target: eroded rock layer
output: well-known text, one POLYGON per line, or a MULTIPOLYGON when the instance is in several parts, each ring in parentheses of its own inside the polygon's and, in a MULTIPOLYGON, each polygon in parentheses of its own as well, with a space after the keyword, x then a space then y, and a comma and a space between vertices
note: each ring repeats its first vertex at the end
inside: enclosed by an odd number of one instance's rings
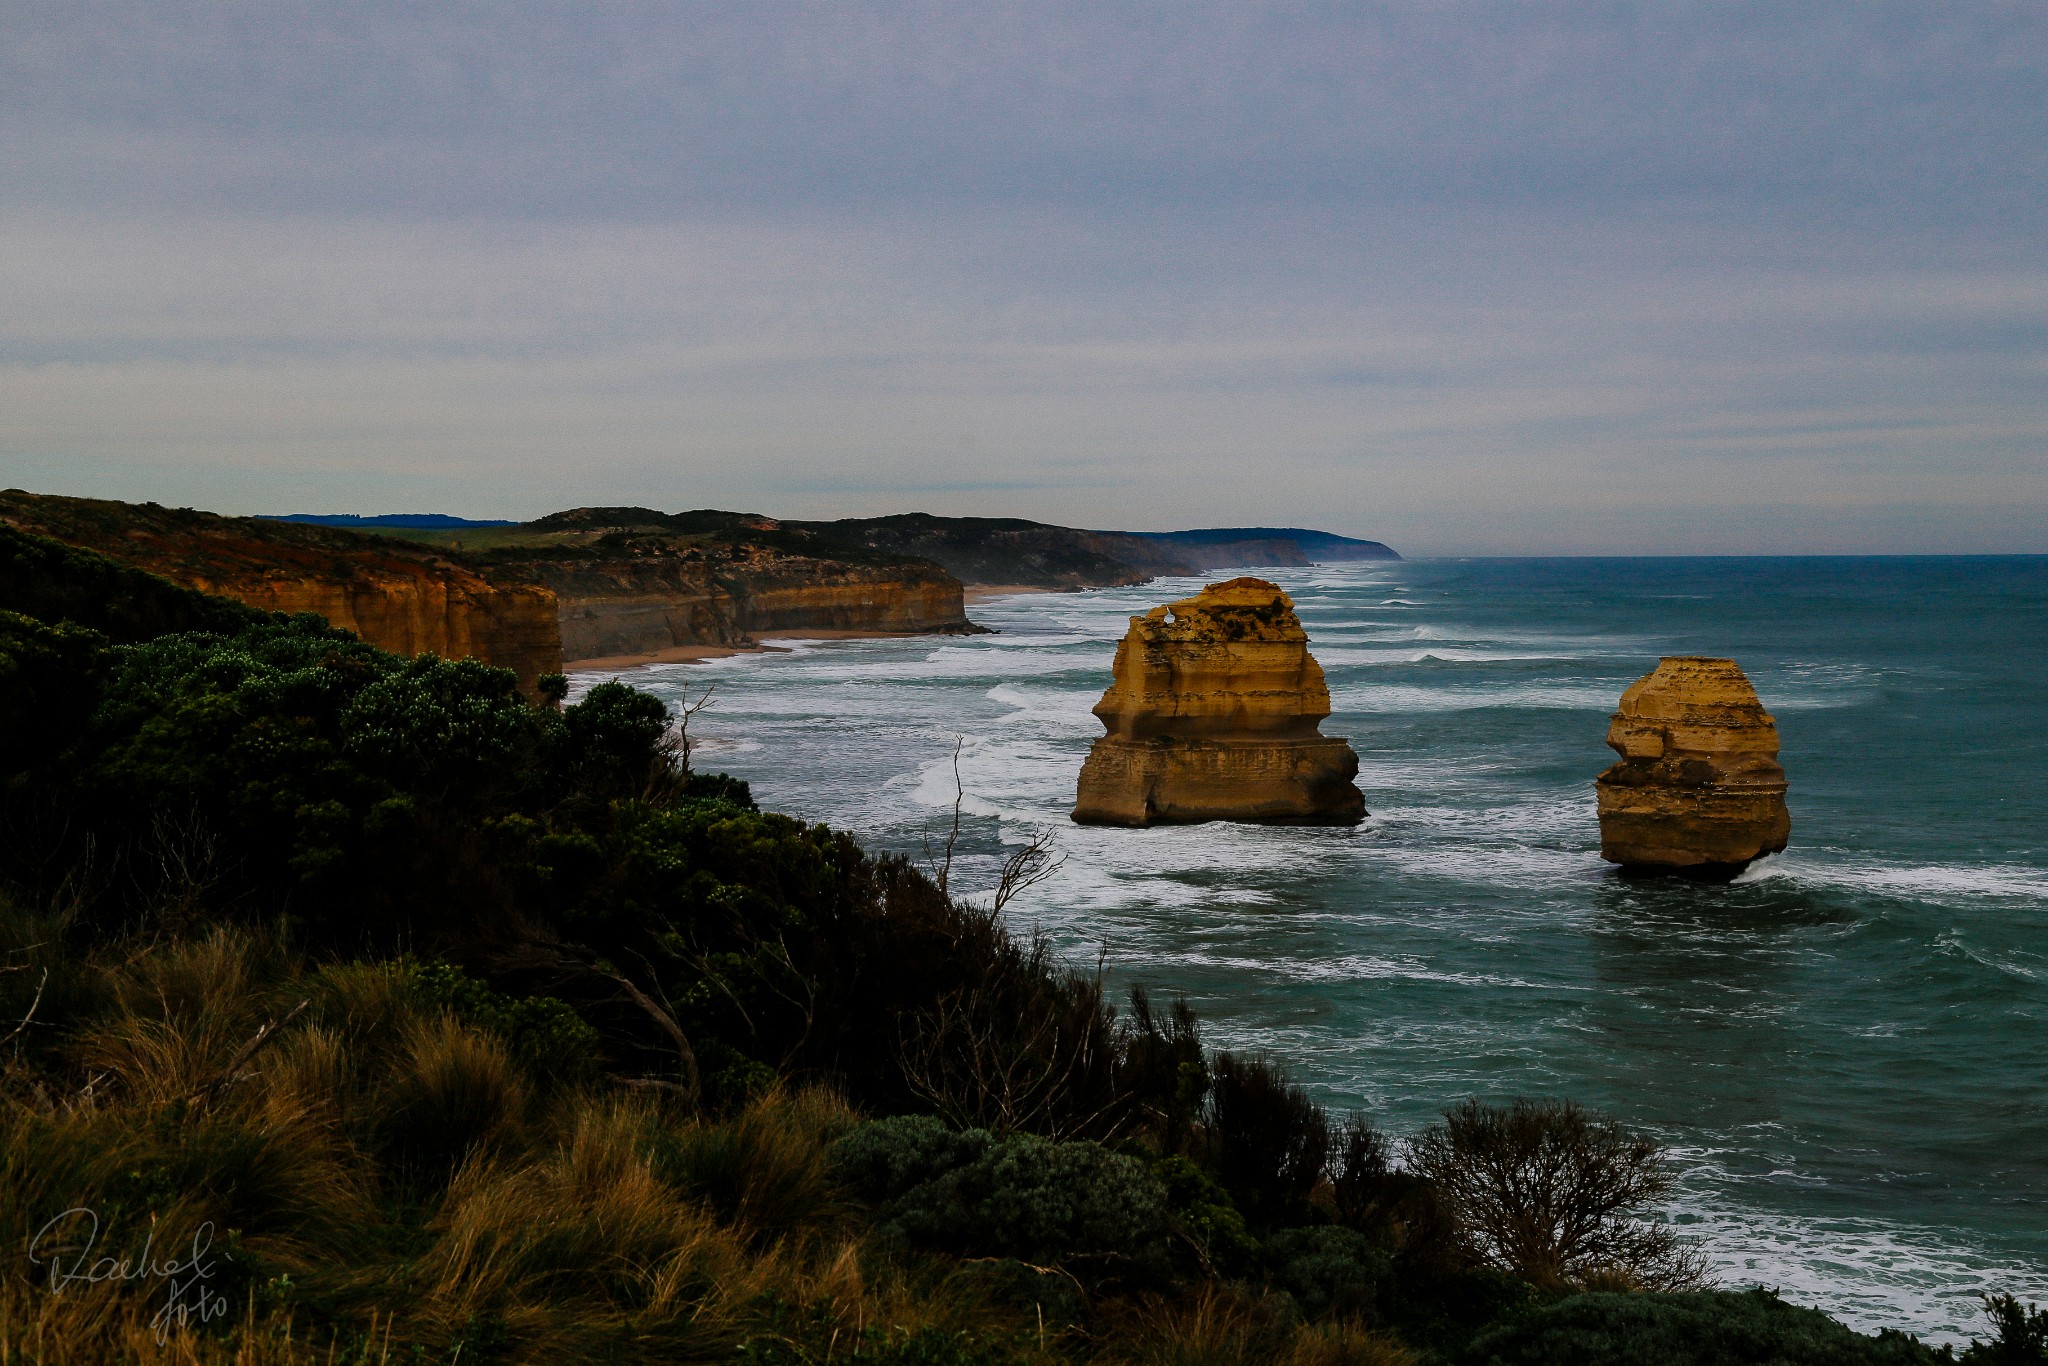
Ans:
POLYGON ((1214 820, 1351 825, 1365 816, 1362 796, 1353 783, 1359 764, 1346 740, 1320 735, 1319 724, 1330 712, 1328 688, 1289 598, 1275 585, 1253 577, 1208 586, 1198 595, 1134 618, 1115 658, 1114 681, 1093 711, 1109 732, 1096 742, 1083 766, 1073 818, 1079 822, 1137 826, 1214 820))
POLYGON ((1595 781, 1603 858, 1633 871, 1674 873, 1706 879, 1731 878, 1758 857, 1786 848, 1790 827, 1785 773, 1777 760, 1779 741, 1775 725, 1740 667, 1730 659, 1670 656, 1623 693, 1606 741, 1622 758, 1595 781))
POLYGON ((961 582, 930 562, 855 563, 760 546, 699 546, 645 538, 575 558, 542 558, 511 566, 558 597, 563 650, 571 662, 649 655, 678 646, 746 646, 765 635, 822 631, 929 633, 977 631, 965 615, 961 582))

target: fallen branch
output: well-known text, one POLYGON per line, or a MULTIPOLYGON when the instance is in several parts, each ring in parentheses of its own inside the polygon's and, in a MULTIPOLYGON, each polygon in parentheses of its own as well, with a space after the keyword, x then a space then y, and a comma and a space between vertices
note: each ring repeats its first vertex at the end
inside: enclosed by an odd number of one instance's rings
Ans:
POLYGON ((187 1103, 199 1103, 236 1079, 239 1072, 260 1050, 275 1039, 289 1023, 310 1006, 310 999, 300 1001, 283 1019, 266 1022, 213 1079, 187 1096, 187 1103))
POLYGON ((623 975, 612 973, 607 975, 626 992, 630 999, 656 1022, 671 1039, 677 1048, 686 1076, 681 1089, 694 1102, 700 1093, 701 1081, 698 1063, 693 1048, 674 1016, 623 975))
POLYGON ((0 1045, 10 1042, 24 1031, 32 1020, 41 1000, 48 981, 49 969, 45 967, 33 1000, 21 1020, 10 1033, 0 1040, 0 1045))

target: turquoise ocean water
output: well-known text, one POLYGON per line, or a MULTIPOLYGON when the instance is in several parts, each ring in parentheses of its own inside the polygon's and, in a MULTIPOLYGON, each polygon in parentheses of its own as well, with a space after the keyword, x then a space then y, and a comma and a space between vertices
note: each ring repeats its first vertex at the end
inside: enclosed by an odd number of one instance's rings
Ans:
POLYGON ((955 880, 985 887, 1006 849, 1051 828, 1067 863, 1013 906, 1013 923, 1040 927, 1074 960, 1194 1001, 1214 1045, 1271 1048, 1327 1103, 1410 1133, 1464 1097, 1573 1096, 1657 1132, 1685 1170, 1674 1216, 1703 1244, 1724 1282, 1768 1284, 1867 1329, 1893 1325, 1949 1341, 1980 1329, 1976 1293, 2004 1288, 2048 1302, 2048 558, 1436 560, 1258 571, 1293 594, 1334 696, 1327 732, 1352 739, 1371 818, 1354 830, 1208 826, 1136 831, 1073 827, 1065 817, 1127 616, 1195 591, 1201 580, 1161 580, 1142 588, 1002 597, 972 611, 996 636, 783 643, 789 651, 632 671, 631 681, 672 698, 716 690, 693 726, 700 765, 747 777, 764 805, 848 829, 873 846, 917 851, 951 813, 955 743, 967 812, 955 880), (1729 655, 1741 661, 1780 726, 1794 821, 1791 849, 1722 887, 1620 881, 1599 859, 1591 780, 1611 757, 1602 742, 1608 714, 1625 685, 1672 653, 1729 655))

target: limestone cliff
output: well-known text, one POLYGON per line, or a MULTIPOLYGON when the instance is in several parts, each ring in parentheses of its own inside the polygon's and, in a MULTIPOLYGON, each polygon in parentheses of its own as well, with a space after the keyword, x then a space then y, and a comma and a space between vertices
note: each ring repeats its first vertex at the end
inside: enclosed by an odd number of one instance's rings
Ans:
POLYGON ((748 546, 713 552, 674 545, 627 555, 532 561, 526 571, 558 597, 563 650, 571 661, 648 654, 683 645, 750 645, 758 636, 812 630, 921 633, 969 630, 960 582, 933 565, 857 565, 748 546))
POLYGON ((1365 816, 1362 796, 1352 782, 1359 764, 1346 740, 1319 735, 1319 724, 1330 712, 1328 689, 1290 600, 1276 585, 1252 577, 1208 586, 1198 595, 1133 618, 1115 658, 1114 681, 1093 711, 1109 733, 1096 741, 1082 769, 1073 820, 1085 823, 1132 825, 1223 820, 1278 823, 1352 824, 1365 816))
POLYGON ((1635 871, 1675 873, 1708 880, 1732 877, 1755 859, 1786 847, 1790 829, 1785 772, 1777 761, 1779 742, 1775 722, 1734 660, 1702 657, 1668 657, 1624 692, 1610 725, 1606 743, 1623 757, 1595 781, 1603 858, 1635 871))
POLYGON ((11 489, 0 494, 0 521, 142 568, 181 585, 272 612, 313 612, 381 648, 407 655, 431 652, 452 658, 472 656, 511 669, 530 693, 539 675, 560 670, 562 657, 554 594, 529 583, 495 582, 484 573, 423 547, 325 527, 109 501, 39 496, 11 489))
POLYGON ((419 534, 437 545, 459 546, 502 576, 516 576, 556 594, 565 653, 570 662, 652 655, 677 647, 749 645, 760 635, 807 632, 917 633, 977 631, 965 616, 962 583, 925 559, 877 552, 758 515, 707 510, 672 514, 632 506, 575 508, 512 527, 419 534))

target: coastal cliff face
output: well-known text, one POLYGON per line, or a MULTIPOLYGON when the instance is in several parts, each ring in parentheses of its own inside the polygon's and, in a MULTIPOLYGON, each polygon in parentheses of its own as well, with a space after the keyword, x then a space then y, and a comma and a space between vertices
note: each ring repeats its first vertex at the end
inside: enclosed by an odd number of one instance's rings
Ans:
POLYGON ((1318 733, 1330 710, 1328 688, 1287 594, 1262 579, 1238 578, 1133 619, 1115 659, 1113 683, 1093 711, 1109 732, 1095 743, 1082 769, 1073 820, 1131 826, 1216 820, 1281 823, 1353 824, 1365 815, 1362 796, 1352 782, 1359 764, 1347 741, 1318 733))
POLYGON ((853 564, 750 546, 715 548, 661 545, 637 547, 631 554, 528 562, 525 570, 558 598, 563 652, 572 661, 654 654, 670 648, 698 645, 738 647, 749 644, 759 635, 810 630, 922 633, 970 630, 960 582, 935 566, 915 563, 892 565, 853 564))
POLYGON ((562 660, 555 596, 542 586, 496 582, 477 570, 420 547, 321 527, 108 501, 35 496, 11 489, 0 494, 0 520, 151 572, 180 585, 239 601, 264 611, 316 613, 383 649, 408 655, 432 652, 450 658, 472 657, 513 670, 530 694, 541 674, 560 671, 562 660))
POLYGON ((702 510, 675 514, 634 507, 589 507, 568 510, 512 527, 430 534, 436 544, 463 543, 495 573, 545 588, 557 599, 564 652, 569 661, 625 660, 690 647, 745 647, 760 634, 818 632, 896 633, 971 632, 960 581, 929 560, 876 552, 754 514, 702 510))
POLYGON ((1785 773, 1776 759, 1780 744, 1774 722, 1734 660, 1702 657, 1669 657, 1623 693, 1606 741, 1622 758, 1595 781, 1603 858, 1629 870, 1721 880, 1734 876, 1756 858, 1786 848, 1790 827, 1785 773))

